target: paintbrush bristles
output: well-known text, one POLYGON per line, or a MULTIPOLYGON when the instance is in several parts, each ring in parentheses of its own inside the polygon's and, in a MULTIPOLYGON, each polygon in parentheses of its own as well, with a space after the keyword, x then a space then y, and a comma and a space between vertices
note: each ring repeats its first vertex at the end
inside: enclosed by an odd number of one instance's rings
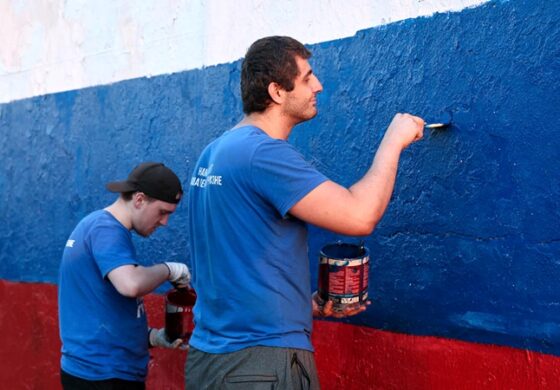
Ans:
POLYGON ((447 127, 450 124, 446 123, 431 123, 433 124, 429 124, 425 125, 425 127, 430 129, 441 128, 447 127))

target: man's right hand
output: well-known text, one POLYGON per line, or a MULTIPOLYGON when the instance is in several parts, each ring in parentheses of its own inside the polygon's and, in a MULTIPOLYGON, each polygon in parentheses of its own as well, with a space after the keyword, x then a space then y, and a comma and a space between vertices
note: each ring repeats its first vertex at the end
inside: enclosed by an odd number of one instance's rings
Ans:
POLYGON ((176 287, 181 288, 185 288, 189 286, 191 278, 190 272, 188 268, 185 264, 177 262, 165 262, 164 264, 168 267, 169 273, 168 280, 176 287))
POLYGON ((422 118, 405 113, 397 113, 394 117, 387 130, 384 137, 387 141, 391 143, 395 142, 401 145, 402 149, 404 149, 414 142, 419 140, 423 137, 424 121, 422 118))

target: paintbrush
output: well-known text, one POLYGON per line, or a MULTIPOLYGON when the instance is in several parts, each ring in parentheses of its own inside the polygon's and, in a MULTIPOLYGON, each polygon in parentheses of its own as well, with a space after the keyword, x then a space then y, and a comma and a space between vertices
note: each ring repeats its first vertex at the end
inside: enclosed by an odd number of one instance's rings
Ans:
POLYGON ((451 123, 449 122, 447 123, 435 123, 427 124, 426 123, 425 128, 432 129, 444 129, 450 126, 451 123))

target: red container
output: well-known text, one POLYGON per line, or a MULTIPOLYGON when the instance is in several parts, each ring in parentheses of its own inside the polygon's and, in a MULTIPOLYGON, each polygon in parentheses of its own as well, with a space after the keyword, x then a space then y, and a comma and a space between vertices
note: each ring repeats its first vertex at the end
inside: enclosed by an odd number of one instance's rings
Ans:
POLYGON ((168 339, 171 342, 179 338, 183 339, 184 344, 188 341, 194 328, 193 315, 192 310, 197 298, 195 291, 192 289, 183 288, 185 289, 172 289, 166 294, 165 301, 165 332, 168 339))
POLYGON ((369 262, 369 251, 365 246, 339 242, 333 244, 329 244, 323 247, 320 253, 319 269, 318 292, 320 297, 324 300, 333 300, 333 310, 338 311, 342 311, 349 306, 364 304, 367 300, 368 296, 369 262))

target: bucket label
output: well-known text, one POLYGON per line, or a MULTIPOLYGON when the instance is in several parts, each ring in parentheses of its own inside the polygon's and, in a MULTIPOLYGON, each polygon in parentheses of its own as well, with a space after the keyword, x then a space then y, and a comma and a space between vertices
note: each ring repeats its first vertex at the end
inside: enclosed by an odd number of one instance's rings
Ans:
POLYGON ((325 265, 328 267, 329 287, 329 294, 342 295, 358 295, 363 292, 364 288, 365 287, 367 292, 367 285, 364 286, 364 280, 368 281, 368 275, 369 271, 368 262, 366 262, 356 266, 339 266, 325 265))
POLYGON ((180 338, 185 343, 187 342, 194 329, 193 315, 192 310, 196 300, 196 294, 194 290, 190 289, 173 289, 166 294, 165 303, 165 332, 167 337, 170 342, 180 338))
POLYGON ((346 305, 357 304, 367 301, 368 295, 369 261, 369 252, 366 247, 342 243, 338 243, 325 246, 321 253, 319 264, 319 269, 318 292, 322 299, 334 301, 334 310, 343 311, 346 305))

